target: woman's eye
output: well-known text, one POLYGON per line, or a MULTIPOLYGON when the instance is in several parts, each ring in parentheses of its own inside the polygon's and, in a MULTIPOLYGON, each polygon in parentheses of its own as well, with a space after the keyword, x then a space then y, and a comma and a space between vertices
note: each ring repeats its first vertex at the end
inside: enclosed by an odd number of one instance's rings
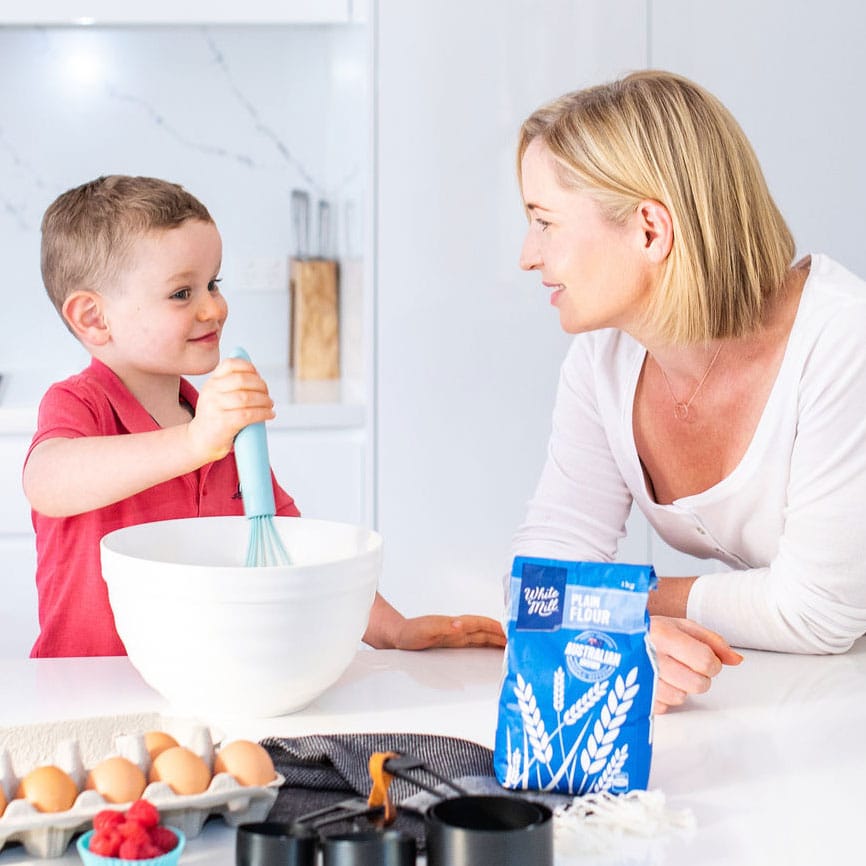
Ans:
POLYGON ((536 218, 536 223, 541 227, 541 231, 545 231, 551 224, 547 221, 543 220, 539 218, 536 218))
POLYGON ((191 294, 191 289, 188 288, 184 288, 172 294, 171 298, 181 300, 186 300, 190 298, 191 294))
POLYGON ((208 285, 208 289, 211 293, 219 290, 219 283, 223 280, 220 278, 215 278, 210 281, 208 285))

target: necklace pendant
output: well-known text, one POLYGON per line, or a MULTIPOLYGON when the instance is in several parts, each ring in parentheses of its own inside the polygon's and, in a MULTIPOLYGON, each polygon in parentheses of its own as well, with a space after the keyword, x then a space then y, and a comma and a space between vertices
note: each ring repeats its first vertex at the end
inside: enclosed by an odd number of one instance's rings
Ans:
POLYGON ((686 403, 679 401, 674 404, 674 414, 677 419, 684 422, 688 417, 689 413, 689 407, 686 403))

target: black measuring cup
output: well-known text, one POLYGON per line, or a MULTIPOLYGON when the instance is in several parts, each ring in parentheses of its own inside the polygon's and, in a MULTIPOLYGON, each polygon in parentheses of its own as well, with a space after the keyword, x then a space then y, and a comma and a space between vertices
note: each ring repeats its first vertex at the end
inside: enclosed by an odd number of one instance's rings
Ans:
POLYGON ((236 866, 316 866, 318 835, 313 831, 286 824, 266 821, 262 822, 242 824, 237 828, 235 851, 236 855, 236 866))
POLYGON ((415 866, 417 851, 414 837, 397 830, 372 830, 349 833, 328 835, 322 838, 323 866, 415 866))
POLYGON ((551 809, 543 804, 529 801, 516 795, 470 795, 454 782, 433 771, 418 759, 407 755, 397 755, 384 761, 381 766, 387 773, 410 782, 438 798, 442 798, 441 792, 410 773, 420 771, 425 772, 457 793, 456 797, 440 799, 428 808, 425 814, 426 853, 428 866, 544 866, 553 866, 553 815, 551 809))
POLYGON ((480 795, 468 795, 444 800, 431 806, 426 815, 427 866, 536 866, 553 866, 553 832, 552 811, 545 805, 531 802, 516 796, 480 795))
POLYGON ((328 835, 320 834, 320 829, 330 824, 365 817, 373 817, 382 814, 382 808, 370 806, 365 799, 351 798, 304 815, 292 823, 264 822, 240 825, 237 832, 236 847, 236 866, 317 866, 319 848, 322 853, 322 866, 416 866, 416 844, 414 838, 397 830, 375 829, 328 835))

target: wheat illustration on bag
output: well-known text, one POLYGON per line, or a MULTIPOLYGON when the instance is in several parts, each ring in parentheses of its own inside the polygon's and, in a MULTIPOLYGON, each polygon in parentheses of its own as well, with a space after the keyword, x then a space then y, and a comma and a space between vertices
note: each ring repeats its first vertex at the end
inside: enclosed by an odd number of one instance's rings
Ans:
POLYGON ((506 787, 530 788, 530 772, 534 777, 533 789, 552 790, 558 787, 563 777, 568 779, 567 789, 569 793, 608 790, 627 760, 628 746, 613 750, 613 745, 619 734, 640 687, 637 681, 638 667, 632 668, 624 679, 617 674, 614 684, 591 729, 592 718, 586 721, 580 733, 567 750, 562 734, 563 727, 573 725, 594 707, 608 691, 608 680, 597 683, 569 708, 564 717, 565 670, 560 667, 554 672, 552 708, 560 721, 553 733, 548 733, 532 686, 518 673, 514 691, 522 718, 524 746, 522 750, 514 747, 509 738, 509 755, 506 787), (588 730, 586 744, 579 754, 579 764, 584 776, 575 790, 573 782, 578 763, 577 752, 588 730), (557 738, 561 754, 554 769, 552 741, 557 738))

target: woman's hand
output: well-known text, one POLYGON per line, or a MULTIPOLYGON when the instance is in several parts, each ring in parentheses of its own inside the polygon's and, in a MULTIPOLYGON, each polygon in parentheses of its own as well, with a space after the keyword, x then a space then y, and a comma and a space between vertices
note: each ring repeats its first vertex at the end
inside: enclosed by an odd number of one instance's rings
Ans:
POLYGON ((723 665, 738 665, 744 657, 731 648, 721 636, 688 619, 663 616, 650 616, 650 638, 655 648, 658 666, 658 681, 654 710, 656 714, 665 713, 669 707, 681 705, 689 694, 699 694, 708 691, 713 677, 721 671, 723 665))
POLYGON ((242 359, 228 358, 221 362, 204 384, 199 395, 195 416, 189 424, 188 429, 193 451, 206 463, 221 459, 231 450, 235 436, 246 425, 274 419, 273 402, 269 395, 267 386, 252 364, 242 359))

